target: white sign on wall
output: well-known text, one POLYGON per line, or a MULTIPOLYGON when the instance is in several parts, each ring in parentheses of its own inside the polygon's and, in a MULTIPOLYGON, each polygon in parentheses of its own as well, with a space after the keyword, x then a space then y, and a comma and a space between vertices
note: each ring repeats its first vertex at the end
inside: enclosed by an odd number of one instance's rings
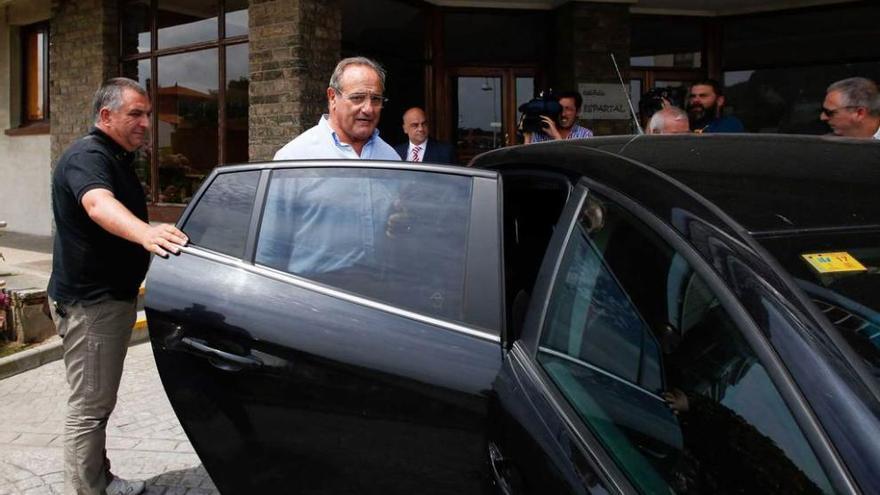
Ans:
POLYGON ((597 119, 614 120, 631 120, 631 115, 627 99, 628 95, 620 84, 578 83, 578 89, 583 98, 583 104, 579 118, 591 120, 597 119))

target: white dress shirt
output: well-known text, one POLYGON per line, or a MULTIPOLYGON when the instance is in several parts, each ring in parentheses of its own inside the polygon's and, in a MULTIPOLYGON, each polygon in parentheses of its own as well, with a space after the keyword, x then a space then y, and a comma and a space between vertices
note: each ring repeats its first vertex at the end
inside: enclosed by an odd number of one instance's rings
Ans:
POLYGON ((410 142, 407 151, 406 157, 406 161, 413 161, 413 151, 416 145, 420 147, 420 150, 418 152, 418 162, 423 162, 427 144, 427 140, 419 145, 413 144, 415 143, 410 142))

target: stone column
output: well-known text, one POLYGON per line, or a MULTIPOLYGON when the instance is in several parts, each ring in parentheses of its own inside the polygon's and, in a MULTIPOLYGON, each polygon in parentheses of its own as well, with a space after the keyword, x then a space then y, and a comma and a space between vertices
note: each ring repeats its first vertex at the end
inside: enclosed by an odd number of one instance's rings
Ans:
MULTIPOLYGON (((620 84, 609 53, 614 53, 627 88, 629 84, 630 28, 629 4, 605 3, 569 2, 555 11, 556 43, 555 72, 550 74, 554 90, 578 89, 578 83, 595 83, 620 84)), ((587 123, 596 135, 625 134, 632 132, 630 120, 594 120, 587 123)))
POLYGON ((270 160, 278 149, 294 137, 315 124, 322 113, 326 113, 326 89, 333 69, 340 58, 342 25, 341 12, 342 6, 340 0, 251 0, 249 12, 250 47, 249 56, 249 68, 251 80, 249 87, 249 157, 251 161, 270 160))
POLYGON ((53 165, 67 146, 73 141, 86 133, 93 122, 91 103, 95 92, 105 80, 118 74, 118 12, 116 0, 52 0, 50 28, 50 78, 49 88, 50 96, 51 158, 53 165))

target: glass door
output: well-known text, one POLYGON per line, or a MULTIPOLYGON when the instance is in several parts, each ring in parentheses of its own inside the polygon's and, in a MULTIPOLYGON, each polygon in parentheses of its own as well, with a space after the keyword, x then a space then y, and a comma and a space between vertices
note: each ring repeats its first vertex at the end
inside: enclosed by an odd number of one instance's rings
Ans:
POLYGON ((506 141, 507 130, 504 125, 502 117, 502 79, 498 77, 464 77, 456 77, 457 108, 455 137, 460 155, 466 155, 468 159, 476 154, 503 146, 506 141))
POLYGON ((452 138, 456 146, 458 163, 465 164, 477 154, 517 143, 516 127, 517 123, 517 107, 534 96, 535 86, 535 70, 530 68, 485 68, 469 67, 450 70, 452 97, 450 101, 452 120, 452 138))

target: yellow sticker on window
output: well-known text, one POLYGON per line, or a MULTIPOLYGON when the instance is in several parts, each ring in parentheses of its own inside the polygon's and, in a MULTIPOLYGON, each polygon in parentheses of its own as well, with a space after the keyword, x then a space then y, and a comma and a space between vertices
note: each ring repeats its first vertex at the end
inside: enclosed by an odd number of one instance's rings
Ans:
POLYGON ((817 271, 821 274, 826 273, 866 271, 864 266, 847 252, 833 252, 829 253, 823 253, 803 254, 802 257, 817 271))

